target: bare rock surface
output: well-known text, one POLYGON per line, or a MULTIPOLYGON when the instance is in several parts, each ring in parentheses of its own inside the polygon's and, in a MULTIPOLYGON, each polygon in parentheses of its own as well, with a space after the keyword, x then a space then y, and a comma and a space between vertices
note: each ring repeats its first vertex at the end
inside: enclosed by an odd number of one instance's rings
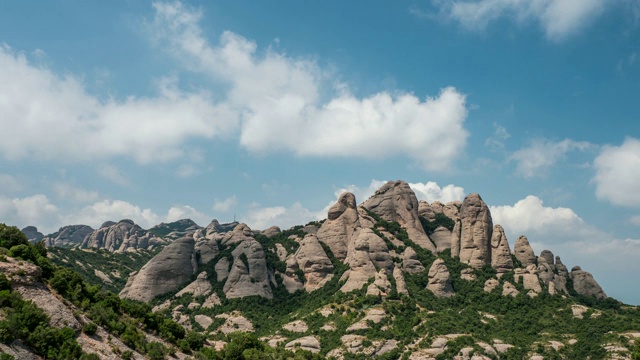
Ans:
POLYGON ((461 270, 461 279, 469 281, 473 281, 476 280, 477 277, 472 268, 465 268, 461 270))
POLYGON ((496 279, 489 279, 485 282, 484 287, 484 291, 487 292, 491 292, 499 285, 499 281, 496 279))
POLYGON ((435 244, 438 252, 451 248, 451 239, 452 231, 443 226, 439 226, 430 236, 431 239, 435 244))
POLYGON ((393 275, 396 285, 396 291, 400 294, 409 295, 409 294, 404 277, 402 271, 399 267, 395 267, 393 271, 393 275))
POLYGON ((277 226, 272 226, 262 231, 261 234, 266 236, 269 237, 275 236, 281 232, 281 229, 277 226))
MULTIPOLYGON (((308 235, 300 242, 300 246, 296 252, 295 256, 295 261, 304 274, 305 278, 304 287, 306 291, 311 292, 321 287, 334 276, 332 273, 334 269, 333 265, 324 250, 318 239, 315 235, 308 235)), ((287 263, 289 269, 289 260, 287 263)))
POLYGON ((522 265, 525 269, 528 266, 536 263, 536 257, 532 248, 526 236, 523 235, 518 237, 514 246, 514 254, 517 259, 522 265))
POLYGON ((373 230, 366 228, 360 228, 356 238, 349 245, 348 254, 345 263, 349 264, 350 268, 348 275, 347 282, 341 287, 340 291, 345 292, 349 292, 360 288, 368 283, 369 279, 374 278, 377 273, 376 268, 376 263, 385 267, 390 267, 389 271, 392 271, 393 265, 387 249, 386 252, 382 249, 386 249, 386 245, 383 240, 374 233, 373 230), (387 253, 383 257, 383 253, 387 253))
POLYGON ((418 245, 436 254, 436 248, 430 240, 425 232, 419 219, 418 210, 418 201, 414 193, 406 182, 402 181, 389 181, 374 193, 374 195, 362 204, 363 207, 375 213, 385 220, 398 222, 407 232, 410 239, 418 245))
POLYGON ((320 342, 318 338, 314 336, 307 336, 300 338, 296 339, 290 342, 285 345, 285 349, 290 350, 294 350, 299 349, 309 351, 313 353, 320 353, 320 342))
POLYGON ((50 325, 54 327, 61 328, 66 326, 78 331, 81 329, 81 325, 75 317, 71 309, 64 304, 55 296, 41 283, 36 283, 30 286, 26 285, 18 285, 13 287, 14 290, 21 294, 23 298, 31 300, 37 306, 43 310, 50 318, 50 325))
POLYGON ((100 248, 105 249, 111 252, 119 252, 126 251, 130 249, 151 249, 157 245, 163 245, 168 243, 168 241, 155 236, 144 230, 139 226, 135 224, 132 220, 125 219, 115 223, 106 223, 100 228, 88 234, 83 240, 80 246, 82 248, 100 248))
POLYGON ((425 267, 423 265, 418 259, 417 254, 414 249, 410 247, 406 247, 403 253, 403 258, 402 267, 404 271, 412 274, 419 273, 425 271, 425 267))
POLYGON ((50 234, 46 236, 42 239, 45 246, 49 247, 54 246, 68 246, 66 247, 75 246, 81 244, 86 236, 94 231, 94 229, 86 225, 70 225, 61 227, 56 233, 50 234))
POLYGON ((514 297, 518 295, 520 293, 519 292, 515 286, 509 282, 507 281, 505 281, 503 285, 503 289, 502 294, 504 296, 510 296, 514 297))
POLYGON ((203 308, 213 308, 213 307, 221 304, 221 301, 218 295, 214 292, 210 296, 206 298, 202 305, 203 308))
POLYGON ((503 229, 502 226, 496 224, 494 227, 491 242, 491 265, 499 275, 513 270, 513 262, 511 257, 511 253, 508 241, 503 229))
POLYGON ((423 200, 420 200, 418 204, 418 215, 422 217, 429 221, 434 221, 436 213, 428 202, 423 200))
POLYGON ((591 273, 584 271, 578 266, 571 269, 570 276, 573 282, 574 289, 578 294, 586 296, 592 296, 598 299, 606 299, 607 296, 603 290, 593 277, 591 273))
POLYGON ((125 287, 120 293, 120 297, 147 302, 159 295, 179 289, 182 286, 197 272, 197 264, 194 250, 195 242, 192 237, 185 237, 175 241, 164 248, 135 274, 130 277, 125 287))
POLYGON ((328 245, 334 255, 340 260, 344 260, 347 255, 348 245, 351 241, 355 229, 360 226, 359 217, 355 195, 349 192, 342 193, 337 202, 329 210, 327 219, 317 231, 317 236, 319 240, 328 245))
POLYGON ((466 196, 460 210, 460 251, 459 256, 461 262, 468 264, 477 269, 479 269, 486 264, 491 264, 491 243, 493 228, 492 218, 488 207, 477 193, 473 193, 466 196))
POLYGON ((233 332, 253 332, 254 330, 253 324, 246 318, 236 311, 235 311, 230 314, 221 314, 214 317, 217 318, 225 319, 225 323, 224 323, 216 330, 225 334, 233 332))
POLYGON ((450 274, 443 260, 439 258, 434 261, 428 272, 429 281, 427 287, 431 292, 435 295, 439 297, 446 297, 453 296, 454 292, 451 283, 450 274))
POLYGON ((247 225, 240 224, 232 232, 237 235, 241 231, 243 239, 232 252, 233 259, 233 263, 223 289, 227 298, 239 298, 256 295, 271 299, 273 296, 269 281, 266 260, 264 251, 260 243, 251 237, 246 236, 247 225))
POLYGON ((207 272, 203 271, 197 277, 193 282, 188 285, 178 292, 175 296, 179 297, 185 294, 190 294, 194 297, 205 295, 208 295, 212 290, 212 286, 208 278, 207 272))
POLYGON ((308 330, 308 326, 307 325, 304 321, 300 320, 295 320, 284 325, 282 329, 292 332, 299 333, 303 333, 307 331, 308 330))
POLYGON ((390 282, 387 277, 387 271, 384 269, 380 269, 380 271, 375 275, 374 282, 368 286, 367 290, 366 295, 377 296, 382 295, 386 295, 390 292, 392 287, 390 282))
POLYGON ((198 314, 194 316, 194 318, 195 322, 199 324, 204 330, 207 330, 212 323, 213 325, 213 319, 210 317, 206 315, 200 314, 198 314))

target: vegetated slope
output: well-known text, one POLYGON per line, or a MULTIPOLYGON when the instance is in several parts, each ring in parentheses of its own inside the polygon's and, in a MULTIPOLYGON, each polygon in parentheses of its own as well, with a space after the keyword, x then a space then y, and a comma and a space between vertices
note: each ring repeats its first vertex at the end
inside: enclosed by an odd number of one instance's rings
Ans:
MULTIPOLYGON (((220 346, 264 349, 257 338, 277 349, 304 350, 326 357, 344 358, 417 359, 485 358, 520 359, 541 356, 545 358, 578 359, 630 358, 638 350, 634 340, 640 336, 640 310, 607 297, 592 276, 578 267, 569 270, 548 249, 536 257, 525 236, 518 237, 512 252, 502 228, 493 224, 488 207, 477 194, 470 194, 464 201, 447 204, 419 202, 405 181, 388 182, 369 199, 357 207, 353 194, 345 193, 329 211, 327 220, 282 231, 274 227, 257 233, 243 224, 225 229, 209 226, 169 245, 130 278, 120 296, 147 301, 157 305, 154 310, 173 318, 185 327, 205 334, 220 346), (251 333, 238 342, 236 331, 251 333), (182 274, 177 274, 174 265, 179 263, 182 274)), ((204 350, 204 358, 216 358, 214 351, 204 350)))

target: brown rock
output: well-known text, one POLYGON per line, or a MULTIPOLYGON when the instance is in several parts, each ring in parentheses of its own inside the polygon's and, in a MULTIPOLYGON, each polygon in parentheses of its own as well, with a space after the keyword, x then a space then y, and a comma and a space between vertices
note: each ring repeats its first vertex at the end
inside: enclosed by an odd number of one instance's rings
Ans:
POLYGON ((519 292, 514 285, 507 281, 505 281, 505 282, 503 285, 503 290, 502 295, 505 296, 509 296, 516 297, 519 293, 519 292))
POLYGON ((360 226, 358 213, 355 196, 351 193, 345 191, 339 198, 336 204, 331 207, 328 212, 328 219, 322 225, 318 231, 317 236, 319 240, 328 245, 332 252, 337 259, 344 260, 347 255, 348 245, 351 241, 355 229, 360 226))
POLYGON ((570 276, 573 282, 573 286, 575 291, 579 294, 585 296, 592 296, 598 299, 606 299, 607 296, 603 290, 593 277, 591 273, 584 271, 578 266, 571 269, 570 276))
POLYGON ((304 286, 307 292, 311 292, 319 288, 332 278, 332 274, 334 267, 315 235, 307 235, 302 241, 295 255, 296 260, 305 277, 305 282, 304 286))
POLYGON ((553 253, 549 250, 543 250, 540 254, 539 258, 541 258, 545 260, 548 265, 550 265, 554 270, 554 257, 553 253))
POLYGON ((418 205, 418 215, 422 217, 429 221, 434 221, 435 219, 435 213, 431 206, 430 206, 428 202, 421 200, 418 205))
POLYGON ((460 261, 478 269, 487 264, 491 264, 491 240, 493 228, 492 220, 490 212, 487 206, 478 194, 474 193, 466 196, 460 210, 461 229, 460 244, 460 261))
MULTIPOLYGON (((223 288, 227 298, 240 298, 255 295, 261 296, 269 299, 273 297, 269 281, 265 255, 262 247, 259 242, 252 238, 243 240, 232 252, 233 258, 233 264, 231 270, 223 288)), ((234 229, 234 233, 243 225, 243 223, 234 229)))
POLYGON ((499 275, 513 270, 513 263, 509 246, 508 241, 503 228, 499 225, 495 225, 494 228, 491 241, 491 266, 496 270, 499 275))
POLYGON ((536 263, 536 257, 534 253, 526 236, 522 235, 517 240, 514 247, 514 254, 523 267, 527 267, 528 266, 536 263))
POLYGON ((438 297, 446 297, 453 296, 454 292, 451 283, 450 274, 443 260, 439 258, 434 261, 428 272, 429 281, 427 287, 432 293, 438 297))
POLYGON ((440 225, 430 236, 431 239, 435 244, 438 252, 451 248, 451 242, 452 232, 448 229, 440 225))
POLYGON ((451 256, 454 257, 459 257, 460 255, 461 243, 461 221, 457 220, 452 231, 451 244, 451 256))
POLYGON ((410 246, 404 249, 402 267, 404 271, 412 274, 424 272, 425 268, 422 264, 418 259, 417 253, 410 246))

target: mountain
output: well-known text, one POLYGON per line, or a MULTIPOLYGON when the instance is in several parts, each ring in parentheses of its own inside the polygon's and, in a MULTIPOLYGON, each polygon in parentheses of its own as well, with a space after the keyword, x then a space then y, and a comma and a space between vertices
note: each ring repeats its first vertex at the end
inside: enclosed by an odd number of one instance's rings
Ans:
POLYGON ((71 247, 80 245, 86 236, 94 231, 94 229, 86 225, 70 225, 61 227, 59 231, 48 235, 42 238, 44 245, 48 247, 71 247))
POLYGON ((171 319, 193 333, 207 336, 208 342, 196 355, 200 358, 278 358, 280 352, 297 351, 302 358, 365 359, 631 359, 640 354, 640 309, 609 298, 592 275, 577 265, 569 270, 560 258, 547 249, 536 255, 525 235, 519 234, 515 241, 492 218, 490 209, 479 194, 468 194, 463 201, 447 203, 419 201, 405 181, 393 181, 385 184, 359 206, 354 194, 344 193, 328 211, 327 219, 283 230, 275 226, 258 232, 241 223, 220 224, 216 219, 203 229, 187 219, 139 232, 132 222, 108 223, 84 238, 93 238, 95 246, 50 254, 57 263, 80 264, 94 275, 101 262, 109 264, 109 272, 131 273, 119 293, 120 301, 151 305, 155 315, 171 319), (148 255, 148 260, 139 258, 118 269, 119 255, 148 255), (164 242, 140 241, 159 235, 165 236, 164 242))
POLYGON ((24 228, 21 231, 27 238, 30 242, 37 242, 43 239, 44 235, 40 232, 38 231, 37 227, 33 226, 28 226, 24 228))
POLYGON ((101 227, 86 235, 80 245, 81 248, 100 248, 105 249, 111 252, 119 252, 130 251, 140 249, 153 250, 153 248, 165 245, 170 241, 154 235, 150 232, 146 231, 129 219, 123 219, 116 223, 110 221, 103 223, 101 227))

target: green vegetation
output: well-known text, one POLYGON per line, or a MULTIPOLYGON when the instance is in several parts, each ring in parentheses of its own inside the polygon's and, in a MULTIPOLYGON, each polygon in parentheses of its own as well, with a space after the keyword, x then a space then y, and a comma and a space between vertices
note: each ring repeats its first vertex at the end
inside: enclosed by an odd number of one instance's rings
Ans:
POLYGON ((440 226, 444 227, 451 231, 452 231, 455 225, 454 221, 443 213, 435 213, 435 221, 430 221, 420 216, 420 220, 424 230, 428 235, 430 235, 435 232, 436 229, 440 226))

